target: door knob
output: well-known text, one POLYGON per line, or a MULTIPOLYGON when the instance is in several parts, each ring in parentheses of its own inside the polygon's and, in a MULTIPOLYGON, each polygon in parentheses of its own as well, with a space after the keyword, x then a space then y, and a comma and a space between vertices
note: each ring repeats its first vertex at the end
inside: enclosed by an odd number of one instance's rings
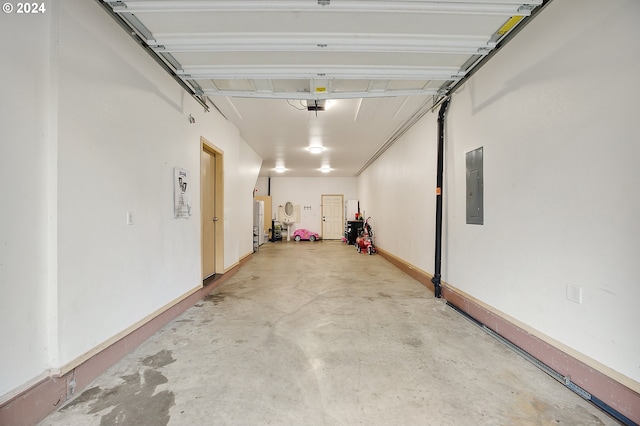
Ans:
POLYGON ((215 221, 213 222, 218 221, 218 217, 213 217, 212 220, 215 221))

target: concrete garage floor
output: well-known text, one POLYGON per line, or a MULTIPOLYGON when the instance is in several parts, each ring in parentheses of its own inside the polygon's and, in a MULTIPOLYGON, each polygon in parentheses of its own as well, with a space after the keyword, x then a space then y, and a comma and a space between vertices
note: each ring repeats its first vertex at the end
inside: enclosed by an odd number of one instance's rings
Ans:
POLYGON ((355 248, 336 241, 284 242, 267 243, 229 280, 116 364, 58 411, 47 417, 40 425, 475 425, 610 425, 619 423, 570 391, 443 303, 434 298, 433 293, 378 255, 357 254, 355 248))

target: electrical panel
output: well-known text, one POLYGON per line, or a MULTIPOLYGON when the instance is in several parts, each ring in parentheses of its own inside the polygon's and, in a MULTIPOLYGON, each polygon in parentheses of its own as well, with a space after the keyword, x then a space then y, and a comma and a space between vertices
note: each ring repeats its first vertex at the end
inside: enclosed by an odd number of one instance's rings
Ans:
POLYGON ((482 147, 466 153, 466 223, 483 225, 483 147, 482 147))

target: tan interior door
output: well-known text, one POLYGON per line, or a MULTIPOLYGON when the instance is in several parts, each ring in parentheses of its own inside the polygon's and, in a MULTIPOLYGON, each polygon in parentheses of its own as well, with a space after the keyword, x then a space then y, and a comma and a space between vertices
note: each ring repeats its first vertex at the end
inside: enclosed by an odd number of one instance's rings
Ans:
POLYGON ((322 218, 323 222, 322 226, 323 232, 322 239, 341 239, 344 235, 344 204, 343 195, 322 195, 322 218))
POLYGON ((215 274, 216 270, 216 226, 218 219, 216 216, 216 199, 215 195, 216 181, 216 168, 215 154, 203 149, 201 156, 201 184, 202 192, 201 196, 202 238, 202 267, 203 279, 207 278, 215 274))

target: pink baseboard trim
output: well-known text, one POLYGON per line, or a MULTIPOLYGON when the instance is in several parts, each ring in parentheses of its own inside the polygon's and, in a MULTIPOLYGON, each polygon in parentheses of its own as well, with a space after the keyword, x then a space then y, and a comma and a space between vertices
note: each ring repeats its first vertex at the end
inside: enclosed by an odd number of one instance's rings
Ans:
MULTIPOLYGON (((569 376, 572 382, 593 395, 618 412, 634 422, 640 424, 640 394, 594 368, 586 364, 558 348, 521 328, 494 312, 489 310, 445 283, 442 283, 442 295, 445 300, 501 336, 525 351, 563 376, 569 376)), ((433 291, 432 276, 415 268, 398 258, 378 248, 378 252, 386 259, 403 271, 433 291)))
POLYGON ((239 261, 237 265, 213 280, 207 280, 203 287, 162 312, 143 325, 90 358, 62 376, 53 376, 44 379, 0 406, 0 425, 7 426, 30 426, 35 425, 55 410, 75 394, 83 389, 101 374, 145 341, 164 326, 202 299, 234 275, 243 264, 250 260, 251 255, 239 261))

